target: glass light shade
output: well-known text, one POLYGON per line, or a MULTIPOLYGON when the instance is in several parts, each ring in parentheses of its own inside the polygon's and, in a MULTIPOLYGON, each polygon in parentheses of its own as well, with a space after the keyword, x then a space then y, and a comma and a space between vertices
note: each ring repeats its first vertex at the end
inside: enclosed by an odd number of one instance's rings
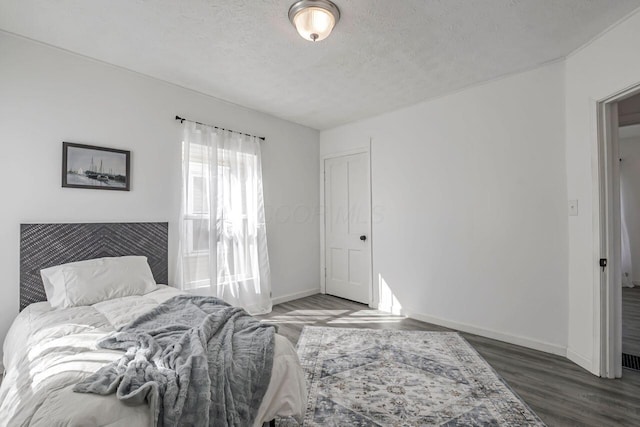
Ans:
POLYGON ((310 41, 321 41, 329 36, 336 23, 335 18, 330 12, 325 9, 318 7, 309 7, 299 11, 292 20, 300 36, 310 41))
POLYGON ((328 37, 333 29, 340 19, 340 9, 330 0, 299 0, 291 6, 288 13, 289 19, 300 35, 305 39, 311 41, 319 41, 328 37))

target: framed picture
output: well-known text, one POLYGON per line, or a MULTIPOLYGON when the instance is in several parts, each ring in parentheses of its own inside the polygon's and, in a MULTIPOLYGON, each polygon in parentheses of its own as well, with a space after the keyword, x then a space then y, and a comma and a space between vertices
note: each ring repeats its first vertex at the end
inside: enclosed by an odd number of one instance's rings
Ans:
POLYGON ((62 173, 62 187, 130 191, 130 151, 87 145, 63 142, 62 173))

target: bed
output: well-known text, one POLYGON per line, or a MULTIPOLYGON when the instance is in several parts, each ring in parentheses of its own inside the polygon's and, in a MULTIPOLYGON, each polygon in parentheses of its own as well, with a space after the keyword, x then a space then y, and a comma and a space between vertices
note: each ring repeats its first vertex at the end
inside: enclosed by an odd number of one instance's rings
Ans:
MULTIPOLYGON (((113 395, 104 396, 72 392, 72 387, 106 364, 122 357, 122 352, 98 348, 95 342, 181 292, 163 284, 152 292, 142 295, 113 298, 90 305, 53 310, 46 300, 39 269, 70 262, 108 256, 142 255, 147 257, 156 282, 167 283, 167 223, 127 223, 123 224, 26 224, 21 227, 21 257, 20 312, 10 329, 3 346, 5 373, 0 389, 0 425, 16 426, 29 425, 39 426, 72 425, 145 426, 152 424, 147 406, 125 406, 113 395)), ((279 416, 299 418, 304 412, 306 399, 305 379, 294 348, 287 339, 276 334, 273 366, 268 387, 258 411, 254 425, 258 426, 279 416)))

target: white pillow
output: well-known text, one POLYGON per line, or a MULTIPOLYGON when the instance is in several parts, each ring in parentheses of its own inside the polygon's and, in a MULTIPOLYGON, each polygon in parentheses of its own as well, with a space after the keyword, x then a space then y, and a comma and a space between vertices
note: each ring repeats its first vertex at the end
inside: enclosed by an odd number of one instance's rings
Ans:
POLYGON ((109 257, 69 263, 40 270, 48 301, 53 308, 65 308, 77 306, 90 305, 103 301, 115 298, 136 295, 143 295, 155 290, 157 286, 145 256, 126 256, 122 257, 109 257))

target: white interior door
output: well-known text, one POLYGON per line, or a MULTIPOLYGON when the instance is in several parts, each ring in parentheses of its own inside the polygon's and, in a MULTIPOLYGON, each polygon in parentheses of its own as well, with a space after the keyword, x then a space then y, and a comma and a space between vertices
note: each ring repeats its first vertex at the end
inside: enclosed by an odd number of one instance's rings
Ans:
POLYGON ((370 229, 371 213, 368 152, 325 160, 325 239, 326 293, 332 295, 367 304, 370 302, 371 275, 371 248, 370 229))

